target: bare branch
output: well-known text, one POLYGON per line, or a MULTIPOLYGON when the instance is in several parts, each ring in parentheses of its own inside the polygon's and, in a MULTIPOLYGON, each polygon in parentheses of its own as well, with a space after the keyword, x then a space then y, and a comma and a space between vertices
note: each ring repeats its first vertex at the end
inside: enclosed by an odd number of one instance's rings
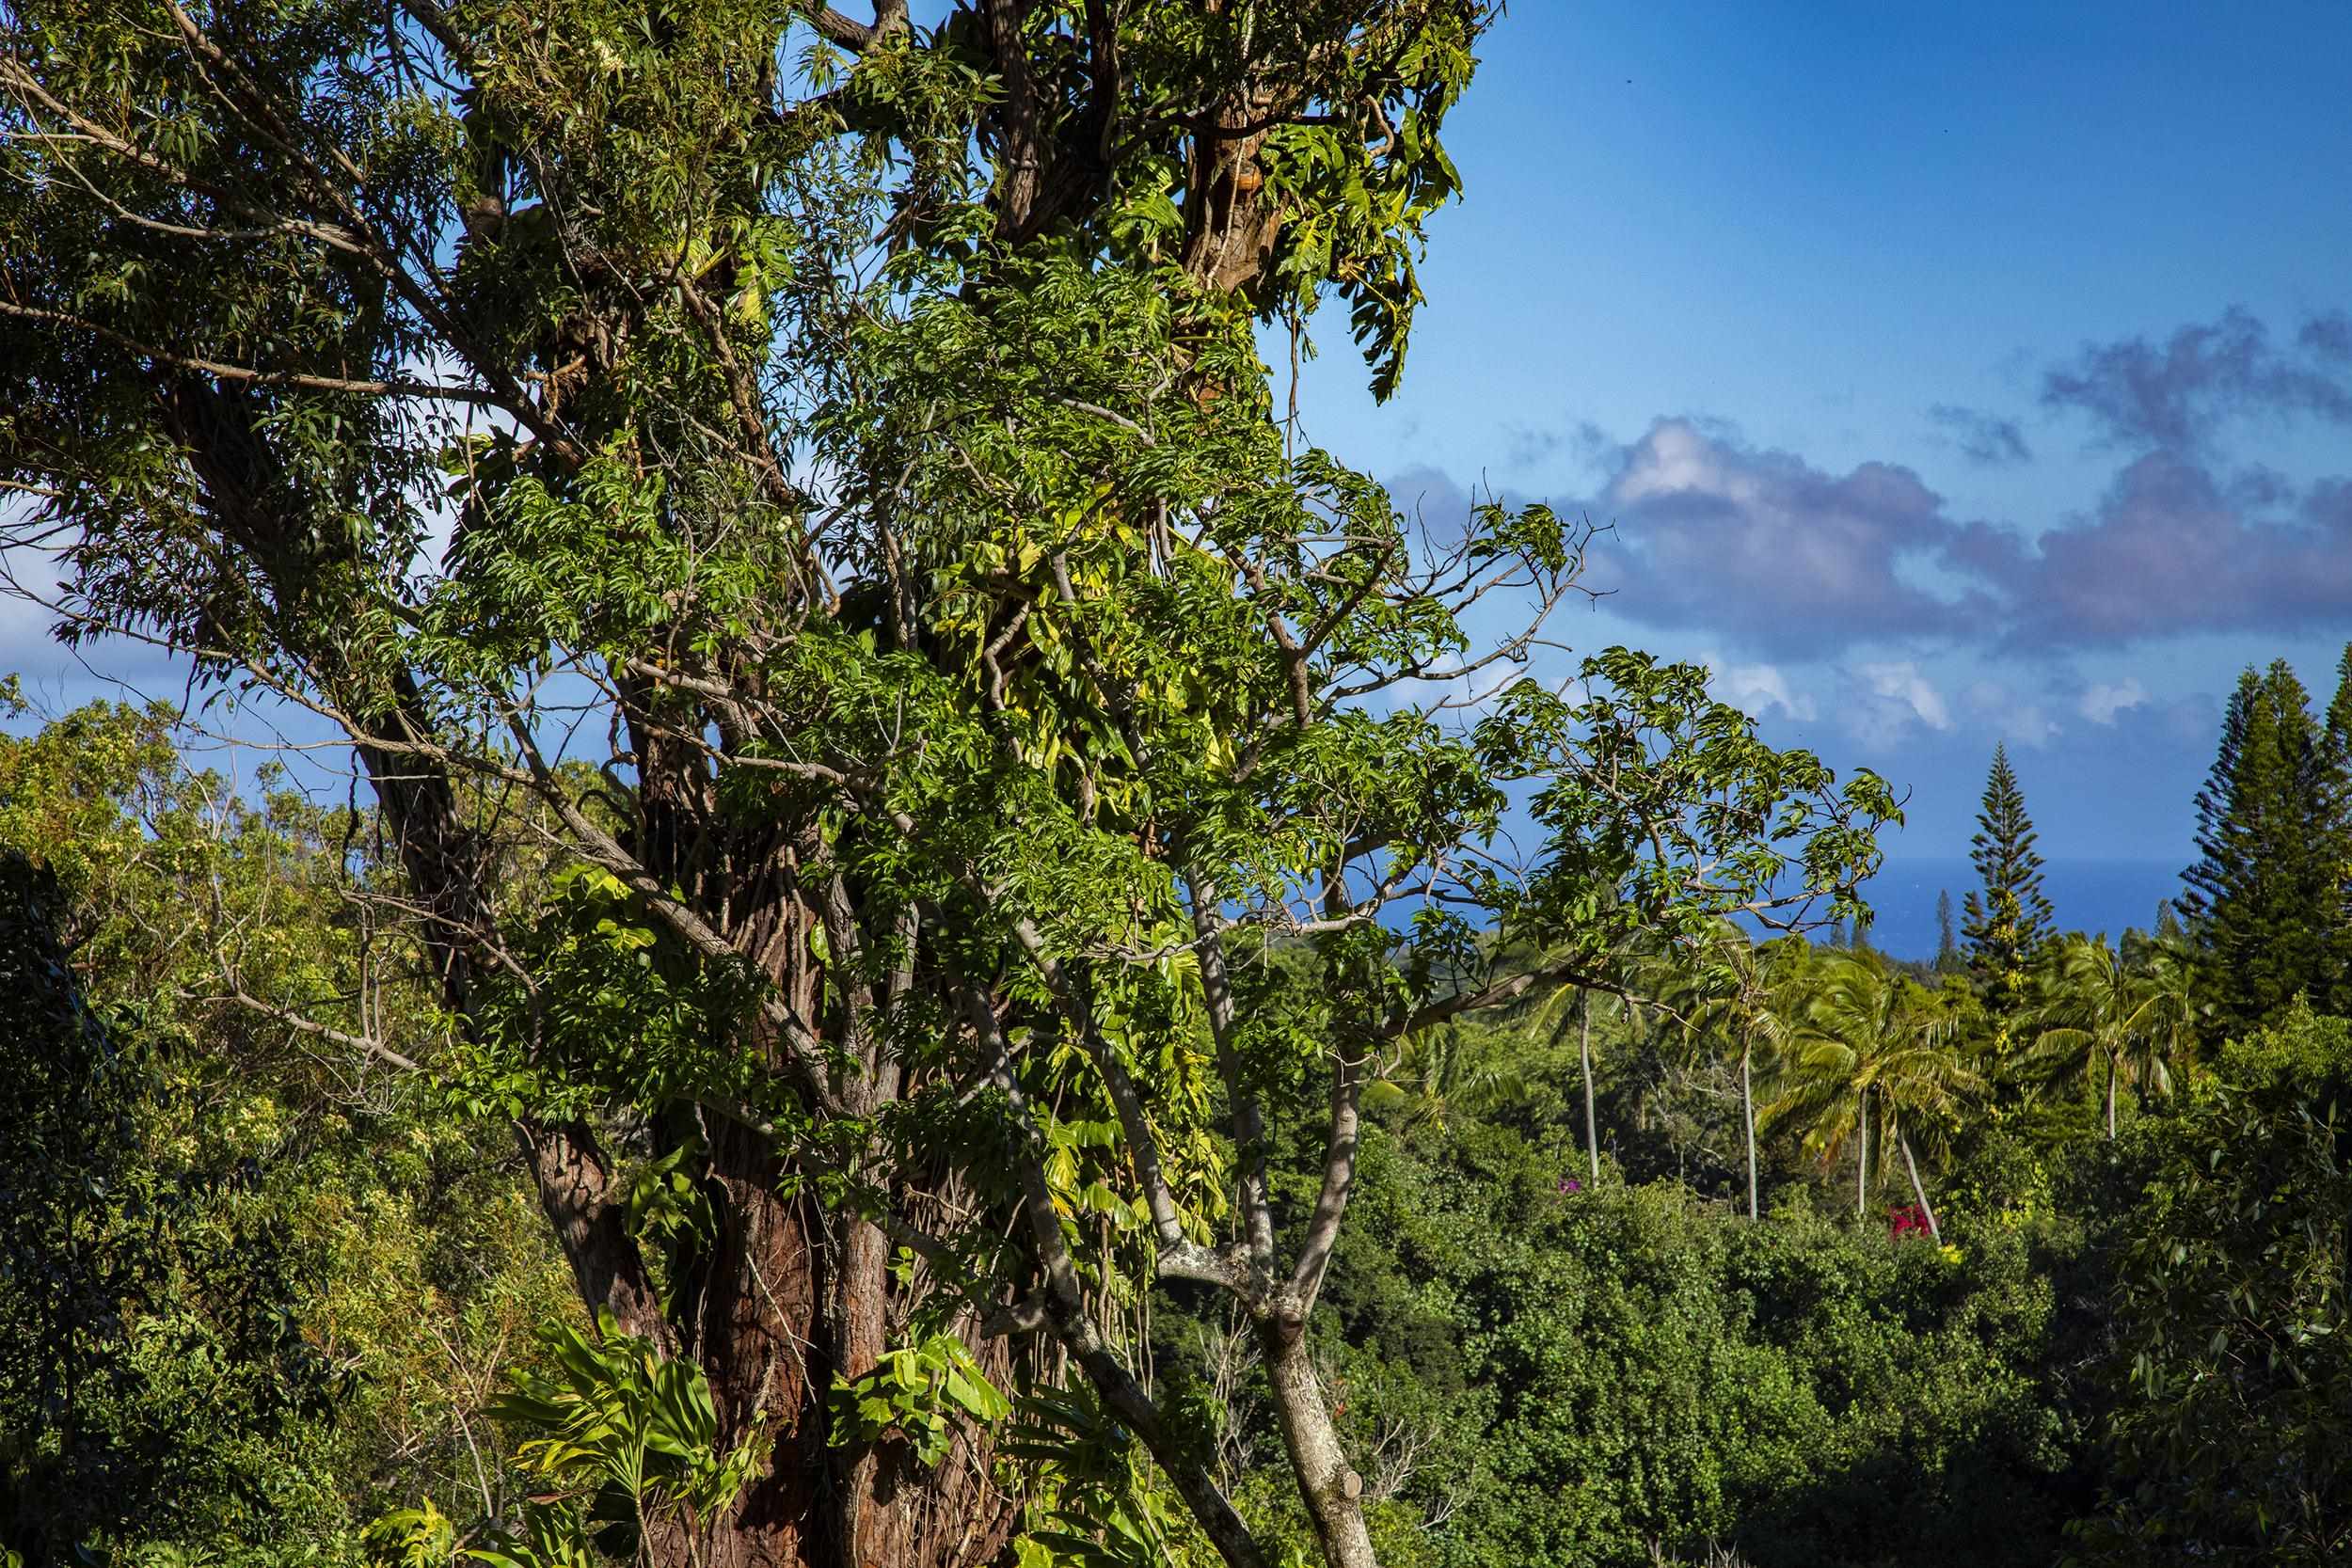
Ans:
POLYGON ((488 390, 431 382, 352 379, 289 371, 269 371, 171 352, 138 341, 83 318, 0 300, 0 314, 79 330, 159 364, 259 387, 278 387, 380 397, 411 397, 496 407, 501 401, 488 390))

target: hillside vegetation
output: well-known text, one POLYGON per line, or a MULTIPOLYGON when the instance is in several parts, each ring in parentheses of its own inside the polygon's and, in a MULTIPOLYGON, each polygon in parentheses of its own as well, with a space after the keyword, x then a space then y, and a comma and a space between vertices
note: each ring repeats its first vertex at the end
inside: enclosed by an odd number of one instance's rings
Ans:
POLYGON ((1581 597, 1593 521, 1488 499, 1427 517, 1309 436, 1296 364, 1345 329, 1379 398, 1404 376, 1431 226, 1461 183, 1443 139, 1502 8, 1480 0, 962 0, 933 27, 889 0, 854 18, 809 0, 16 0, 0 54, 0 553, 65 643, 155 649, 186 679, 187 709, 11 710, 0 752, 0 1552, 46 1562, 921 1568, 1430 1563, 2328 1562, 2345 1549, 2344 1088, 2352 1070, 2352 682, 2320 716, 2283 665, 2241 686, 2204 795, 2185 898, 2143 932, 2058 936, 2020 786, 1996 755, 1965 927, 1937 967, 1870 954, 1863 893, 1906 798, 1890 780, 1771 742, 1692 666, 1620 646, 1567 656, 1549 623, 1581 597))

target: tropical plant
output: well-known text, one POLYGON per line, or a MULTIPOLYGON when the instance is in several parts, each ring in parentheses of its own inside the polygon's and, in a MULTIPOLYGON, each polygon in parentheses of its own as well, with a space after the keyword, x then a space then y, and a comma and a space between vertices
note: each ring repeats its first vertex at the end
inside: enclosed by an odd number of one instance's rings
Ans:
POLYGON ((2028 1014, 2030 1040, 2016 1065, 2027 1076, 2103 1079, 2106 1137, 2116 1138, 2119 1083, 2127 1083, 2142 1094, 2169 1092, 2174 1074, 2185 1065, 2194 1043, 2195 1010, 2186 962, 2172 946, 2153 939, 2134 939, 2123 948, 2111 947, 2104 936, 2075 934, 2054 945, 2036 973, 2037 1002, 2028 1014))
POLYGON ((1748 1212, 1751 1221, 1760 1217, 1756 1130, 1755 1081, 1760 1052, 1768 1079, 1798 1026, 1797 991, 1789 978, 1800 955, 1791 949, 1756 943, 1740 928, 1725 923, 1691 953, 1666 955, 1655 969, 1659 993, 1690 1039, 1712 1037, 1738 1058, 1746 1161, 1748 1212))
POLYGON ((1915 1139, 1934 1151, 1943 1144, 1958 1112, 1983 1085, 1955 1048, 1963 1036, 1956 1004, 1943 993, 1931 992, 1868 958, 1832 953, 1816 959, 1804 982, 1804 1024, 1792 1043, 1778 1094, 1765 1113, 1769 1124, 1792 1128, 1825 1162, 1836 1159, 1850 1136, 1855 1147, 1857 1215, 1866 1212, 1873 1175, 1883 1172, 1892 1150, 1900 1154, 1914 1196, 1939 1242, 1942 1231, 1918 1168, 1915 1139))
POLYGON ((1594 996, 1589 987, 1565 984, 1550 990, 1533 1010, 1528 1031, 1533 1037, 1547 1041, 1550 1050, 1561 1050, 1572 1023, 1576 1031, 1579 1081, 1581 1090, 1583 1145, 1588 1180, 1597 1184, 1601 1175, 1595 1088, 1595 1061, 1592 1037, 1594 996))
POLYGON ((1405 1128, 1443 1127, 1466 1115, 1478 1115, 1518 1096, 1523 1089, 1526 1065, 1470 1022, 1457 1020, 1401 1041, 1382 1076, 1366 1086, 1365 1108, 1393 1115, 1405 1128))
POLYGON ((1035 1465, 1035 1486, 1022 1535, 1014 1541, 1013 1568, 1186 1568, 1212 1560, 1212 1550, 1137 1441, 1084 1389, 1059 1395, 1041 1392, 1023 1401, 1004 1439, 1003 1451, 1035 1465))
POLYGON ((527 1503, 521 1525, 500 1531, 467 1554, 496 1568, 556 1568, 591 1560, 590 1546, 638 1564, 707 1561, 718 1524, 750 1480, 770 1440, 764 1410, 755 1413, 746 1435, 731 1447, 721 1447, 718 1419, 707 1380, 692 1362, 662 1354, 648 1339, 624 1334, 606 1313, 594 1338, 568 1323, 548 1326, 541 1335, 550 1364, 546 1372, 517 1371, 511 1391, 493 1408, 520 1436, 516 1463, 545 1489, 527 1503))

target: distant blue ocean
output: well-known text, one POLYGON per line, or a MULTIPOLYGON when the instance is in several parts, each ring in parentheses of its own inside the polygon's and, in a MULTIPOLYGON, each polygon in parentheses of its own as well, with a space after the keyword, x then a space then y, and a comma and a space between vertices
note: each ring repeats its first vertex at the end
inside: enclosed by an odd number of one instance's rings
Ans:
MULTIPOLYGON (((2150 928, 2154 923, 2158 900, 2179 897, 2181 866, 2166 862, 2084 859, 2049 861, 2044 867, 2043 891, 2053 905, 2059 930, 2103 933, 2114 941, 2128 927, 2150 928)), ((1921 859, 1890 860, 1861 892, 1875 914, 1868 937, 1870 945, 1898 958, 1931 959, 1937 950, 1936 901, 1940 890, 1951 893, 1956 928, 1964 919, 1964 896, 1979 884, 1968 860, 1921 859)))

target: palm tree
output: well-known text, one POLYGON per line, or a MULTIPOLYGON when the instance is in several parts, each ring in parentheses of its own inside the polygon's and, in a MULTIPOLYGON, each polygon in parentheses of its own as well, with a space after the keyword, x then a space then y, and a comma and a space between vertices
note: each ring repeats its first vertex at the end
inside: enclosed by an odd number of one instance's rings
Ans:
POLYGON ((1406 1129, 1431 1125, 1442 1130, 1458 1115, 1477 1116, 1523 1092, 1524 1064, 1507 1060, 1494 1043, 1455 1020, 1407 1038, 1383 1075, 1365 1086, 1366 1108, 1401 1112, 1406 1129))
POLYGON ((2032 1015, 2040 1027, 2029 1052, 2029 1060, 2054 1069, 2057 1076, 2105 1071, 2106 1137, 2112 1142, 2117 1134, 2119 1082, 2130 1081, 2139 1092, 2169 1092, 2172 1068, 2185 1060, 2193 1038, 2195 1013, 2188 990, 2187 968, 2170 942, 2130 933, 2122 949, 2109 947, 2104 936, 2073 935, 2056 946, 2039 974, 2041 999, 2032 1015))
POLYGON ((1776 1054, 1790 1037, 1795 1025, 1793 987, 1788 986, 1781 953, 1773 947, 1759 948, 1740 927, 1725 921, 1699 951, 1678 961, 1671 957, 1657 964, 1658 988, 1662 1005, 1679 1019, 1687 1039, 1714 1031, 1738 1053, 1745 1140, 1749 1217, 1754 1222, 1759 1214, 1754 1072, 1758 1048, 1776 1054))
POLYGON ((1941 1229, 1920 1175, 1912 1138, 1931 1136, 1981 1084, 1951 1049, 1958 1033, 1955 1013, 1945 1000, 1865 957, 1833 953, 1819 959, 1806 986, 1803 1026, 1796 1036, 1787 1086, 1766 1110, 1767 1123, 1794 1125, 1824 1160, 1835 1160, 1850 1134, 1857 1144, 1857 1214, 1866 1212, 1874 1153, 1882 1170, 1891 1148, 1900 1151, 1915 1199, 1938 1241, 1941 1229), (1873 1110, 1878 1118, 1876 1149, 1871 1144, 1873 1110))
POLYGON ((1553 1046, 1563 1043, 1571 1018, 1579 1027, 1579 1045, 1589 1179, 1597 1187, 1600 1178, 1597 1146, 1592 1045, 1592 994, 1587 988, 1570 985, 1561 987, 1549 994, 1537 1009, 1533 1022, 1539 1033, 1549 1026, 1553 1046))
MULTIPOLYGON (((1589 1180, 1597 1186, 1600 1177, 1597 1144, 1594 1062, 1592 1050, 1593 993, 1589 988, 1569 984, 1553 990, 1537 1006, 1531 1023, 1539 1036, 1548 1028, 1552 1046, 1563 1045, 1571 1018, 1577 1025, 1589 1180)), ((1655 963, 1654 939, 1644 933, 1604 956, 1596 966, 1605 971, 1613 969, 1641 974, 1655 963)), ((1629 1029, 1638 1024, 1638 1006, 1625 997, 1603 991, 1604 1006, 1611 1001, 1623 1007, 1629 1029)))

